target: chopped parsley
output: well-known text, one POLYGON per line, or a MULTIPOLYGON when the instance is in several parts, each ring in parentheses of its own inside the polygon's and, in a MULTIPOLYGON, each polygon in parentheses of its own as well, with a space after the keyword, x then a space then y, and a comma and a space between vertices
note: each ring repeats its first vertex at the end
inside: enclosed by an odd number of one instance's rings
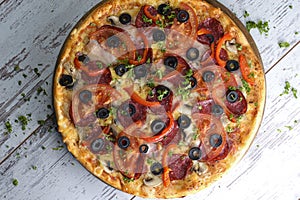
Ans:
POLYGON ((57 150, 55 151, 59 150, 62 150, 63 148, 63 146, 61 144, 60 146, 52 148, 52 150, 57 150))
POLYGON ((257 23, 253 21, 247 21, 246 23, 246 27, 249 33, 251 29, 253 29, 257 28, 259 30, 260 34, 266 33, 265 34, 266 37, 268 35, 268 31, 270 30, 269 26, 268 21, 263 22, 262 20, 259 20, 257 23))
POLYGON ((19 87, 22 83, 22 81, 19 80, 18 83, 19 87))
POLYGON ((290 43, 286 42, 279 42, 278 44, 280 48, 286 48, 290 46, 290 43))
POLYGON ((134 178, 129 178, 124 176, 123 178, 124 182, 129 183, 134 181, 134 178))
POLYGON ((169 91, 167 90, 158 90, 157 92, 159 95, 157 97, 158 100, 161 101, 163 100, 161 99, 165 98, 163 97, 169 93, 169 91))
POLYGON ((248 82, 243 79, 242 78, 243 89, 247 92, 245 93, 249 93, 251 90, 250 86, 249 86, 248 82))
POLYGON ((289 94, 289 92, 292 92, 293 96, 297 99, 298 98, 297 95, 297 88, 296 90, 293 86, 292 88, 290 84, 288 81, 285 81, 284 91, 279 95, 282 96, 285 94, 289 94))
POLYGON ((14 70, 15 71, 19 71, 20 70, 20 66, 19 65, 15 65, 14 70))
POLYGON ((10 122, 8 121, 6 121, 5 124, 6 130, 7 128, 7 133, 11 133, 12 131, 12 126, 10 122))
POLYGON ((284 127, 290 130, 294 129, 292 128, 294 127, 287 125, 289 126, 286 126, 284 127))
POLYGON ((297 31, 296 30, 295 35, 298 35, 300 33, 297 31))
POLYGON ((17 186, 18 184, 18 180, 17 179, 13 179, 12 183, 13 183, 14 186, 17 186))
POLYGON ((145 15, 143 15, 142 18, 143 22, 148 23, 152 23, 152 19, 150 19, 145 15))
POLYGON ((249 17, 249 13, 245 10, 243 16, 244 18, 249 17))
POLYGON ((292 9, 293 9, 293 5, 289 5, 289 8, 292 9))
POLYGON ((30 167, 34 170, 37 170, 37 166, 33 165, 30 167))
POLYGON ((41 76, 40 75, 38 68, 34 68, 34 72, 37 76, 41 76))
POLYGON ((22 115, 18 117, 18 122, 22 123, 21 124, 22 130, 26 130, 26 125, 27 127, 28 123, 29 120, 26 116, 22 115))
POLYGON ((39 125, 45 125, 45 120, 39 120, 37 121, 39 125))

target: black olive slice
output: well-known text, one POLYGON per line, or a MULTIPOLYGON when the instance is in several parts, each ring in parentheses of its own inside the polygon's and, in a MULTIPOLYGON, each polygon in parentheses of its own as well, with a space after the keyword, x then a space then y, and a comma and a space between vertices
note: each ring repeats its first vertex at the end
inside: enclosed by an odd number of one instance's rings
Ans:
POLYGON ((170 6, 167 4, 160 4, 158 7, 157 12, 162 15, 167 16, 170 14, 171 10, 170 6))
POLYGON ((96 117, 101 119, 105 119, 109 117, 109 115, 110 111, 106 108, 101 108, 97 110, 96 113, 96 117))
POLYGON ((123 136, 119 138, 117 144, 118 142, 118 146, 122 149, 125 149, 129 147, 130 143, 130 141, 128 137, 124 136, 123 136))
POLYGON ((177 15, 177 20, 182 23, 186 22, 187 20, 188 22, 189 17, 189 13, 188 12, 184 10, 180 10, 177 15))
POLYGON ((213 35, 211 34, 206 34, 206 36, 209 40, 209 41, 211 45, 214 41, 215 40, 213 35))
POLYGON ((86 104, 92 99, 92 92, 88 90, 84 90, 79 93, 79 97, 80 101, 86 104))
POLYGON ((154 120, 151 124, 151 129, 154 134, 156 134, 162 131, 166 126, 165 122, 161 121, 163 120, 158 119, 154 120))
POLYGON ((147 70, 145 66, 144 65, 140 65, 134 68, 134 70, 135 78, 138 79, 146 76, 147 72, 147 70))
POLYGON ((237 92, 233 90, 228 90, 227 93, 226 97, 227 101, 231 103, 235 103, 239 98, 239 96, 237 92))
POLYGON ((131 15, 127 13, 123 13, 119 16, 119 20, 121 24, 125 25, 130 23, 131 21, 131 15))
POLYGON ((156 176, 161 174, 163 170, 162 164, 157 162, 155 163, 153 163, 150 168, 151 173, 154 175, 156 175, 156 176))
POLYGON ((112 36, 108 38, 107 37, 106 44, 107 46, 112 48, 116 48, 120 46, 121 45, 121 41, 120 40, 117 36, 114 35, 112 36))
POLYGON ((95 140, 91 143, 91 147, 92 151, 97 153, 97 152, 101 151, 104 147, 104 140, 100 138, 99 138, 95 140))
POLYGON ((222 144, 223 140, 221 135, 216 133, 215 133, 211 135, 209 139, 209 141, 210 145, 214 148, 217 148, 222 144))
POLYGON ((121 109, 122 109, 121 112, 122 115, 128 116, 132 117, 136 112, 136 109, 134 105, 130 103, 128 104, 123 105, 121 109))
POLYGON ((90 59, 89 58, 86 54, 81 54, 83 55, 79 55, 78 58, 79 61, 85 64, 89 63, 90 59))
POLYGON ((164 41, 166 38, 164 31, 163 31, 159 29, 155 29, 153 32, 153 39, 155 42, 164 41))
POLYGON ((226 63, 226 67, 225 65, 226 70, 230 72, 238 70, 240 66, 239 67, 239 63, 235 60, 228 60, 226 63))
POLYGON ((59 80, 59 84, 62 86, 69 86, 73 84, 73 79, 71 75, 62 74, 59 80))
POLYGON ((114 69, 117 75, 120 76, 122 76, 129 70, 127 69, 125 64, 120 64, 118 65, 114 68, 114 69))
POLYGON ((148 152, 149 148, 149 146, 145 144, 142 144, 139 148, 139 152, 142 153, 146 154, 148 152))
POLYGON ((196 60, 199 56, 199 50, 196 48, 192 47, 188 49, 186 53, 187 60, 188 58, 191 62, 192 61, 196 60))
POLYGON ((177 120, 178 124, 181 129, 185 129, 189 127, 191 123, 191 119, 186 115, 182 114, 177 120))
POLYGON ((193 160, 198 160, 200 159, 202 155, 201 151, 199 147, 192 147, 189 151, 189 153, 188 154, 190 159, 193 160))
POLYGON ((168 57, 164 59, 164 65, 174 69, 176 69, 177 65, 178 65, 178 61, 176 57, 174 56, 168 56, 168 57))
POLYGON ((202 80, 205 82, 210 82, 214 80, 215 76, 215 74, 211 71, 205 71, 202 75, 202 80))
POLYGON ((162 85, 158 85, 155 89, 156 89, 156 95, 158 100, 161 101, 170 95, 170 89, 167 87, 162 85))
POLYGON ((222 115, 224 111, 223 112, 223 108, 219 105, 218 104, 214 104, 212 107, 212 113, 214 116, 218 116, 217 117, 222 115))
POLYGON ((189 83, 191 87, 190 89, 194 89, 197 85, 197 79, 194 77, 192 76, 188 78, 189 83))

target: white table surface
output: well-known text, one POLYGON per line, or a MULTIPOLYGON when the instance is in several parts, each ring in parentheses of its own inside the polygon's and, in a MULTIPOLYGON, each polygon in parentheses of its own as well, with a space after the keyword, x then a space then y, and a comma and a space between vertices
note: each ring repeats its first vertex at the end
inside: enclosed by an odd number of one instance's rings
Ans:
MULTIPOLYGON (((128 200, 140 198, 116 190, 97 179, 81 166, 66 149, 62 142, 61 137, 56 130, 52 105, 52 80, 56 59, 63 42, 72 28, 82 15, 100 1, 94 0, 87 1, 73 0, 0 0, 0 199, 24 199, 33 200, 74 199, 128 200), (22 115, 27 116, 30 120, 24 131, 15 120, 22 115), (12 123, 12 133, 6 134, 5 121, 12 123), (12 184, 13 178, 18 180, 17 187, 12 184), (37 122, 44 119, 44 125, 37 122), (20 70, 15 70, 15 66, 19 66, 20 70)), ((259 34, 258 30, 250 30, 261 54, 266 74, 267 86, 267 98, 264 119, 257 135, 250 149, 241 162, 232 169, 225 177, 208 188, 183 200, 203 199, 210 200, 227 199, 248 200, 265 199, 300 200, 300 48, 300 0, 219 0, 225 5, 244 23, 250 20, 256 21, 260 20, 269 22, 270 30, 268 36, 259 34), (280 96, 284 89, 285 81, 289 81, 291 86, 299 90, 297 100, 292 93, 280 96), (278 43, 282 41, 290 42, 290 48, 280 48, 278 43), (246 18, 242 17, 245 10, 251 15, 246 18)))

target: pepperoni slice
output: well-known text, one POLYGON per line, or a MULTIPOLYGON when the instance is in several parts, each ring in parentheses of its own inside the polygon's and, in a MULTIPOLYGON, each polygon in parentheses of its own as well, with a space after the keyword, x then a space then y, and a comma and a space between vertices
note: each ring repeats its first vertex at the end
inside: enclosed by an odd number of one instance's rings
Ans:
MULTIPOLYGON (((207 18, 207 19, 200 23, 198 29, 199 31, 202 28, 204 28, 210 31, 214 38, 214 41, 218 41, 224 34, 224 30, 222 25, 217 19, 213 18, 207 18)), ((198 41, 204 44, 209 44, 211 43, 210 38, 206 37, 208 36, 203 36, 199 37, 198 35, 198 41)))
POLYGON ((168 157, 168 166, 171 170, 169 174, 170 180, 181 180, 185 178, 192 166, 192 160, 187 156, 183 154, 173 154, 173 155, 168 157))

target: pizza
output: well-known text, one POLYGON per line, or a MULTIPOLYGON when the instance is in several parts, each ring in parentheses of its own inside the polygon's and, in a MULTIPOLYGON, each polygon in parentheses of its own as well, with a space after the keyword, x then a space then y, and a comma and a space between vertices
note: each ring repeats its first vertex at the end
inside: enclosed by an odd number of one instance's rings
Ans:
POLYGON ((254 138, 262 118, 265 99, 265 81, 263 67, 255 45, 238 20, 216 1, 192 0, 147 1, 139 0, 112 0, 102 2, 85 15, 71 32, 62 48, 56 67, 53 86, 54 102, 58 128, 68 149, 80 163, 94 175, 113 187, 137 196, 155 198, 167 198, 182 197, 204 189, 220 178, 244 155, 254 138))

